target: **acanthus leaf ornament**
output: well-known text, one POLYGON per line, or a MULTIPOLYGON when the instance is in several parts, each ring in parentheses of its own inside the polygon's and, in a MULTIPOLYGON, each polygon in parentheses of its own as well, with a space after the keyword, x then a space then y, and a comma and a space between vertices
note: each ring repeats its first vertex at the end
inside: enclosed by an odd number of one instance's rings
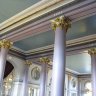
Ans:
POLYGON ((92 55, 96 55, 96 48, 93 48, 88 50, 88 54, 92 55))
POLYGON ((47 57, 42 57, 41 59, 40 57, 40 62, 45 64, 49 64, 50 63, 50 59, 47 57))
POLYGON ((62 17, 58 17, 54 20, 51 20, 52 29, 55 31, 57 27, 61 27, 60 28, 65 30, 67 33, 67 31, 71 26, 71 21, 68 17, 60 16, 62 17))
POLYGON ((14 43, 9 40, 4 39, 0 41, 0 47, 6 48, 10 49, 8 48, 12 48, 11 47, 13 44, 14 43))
POLYGON ((26 60, 26 65, 30 66, 31 64, 32 66, 32 62, 28 60, 26 60))

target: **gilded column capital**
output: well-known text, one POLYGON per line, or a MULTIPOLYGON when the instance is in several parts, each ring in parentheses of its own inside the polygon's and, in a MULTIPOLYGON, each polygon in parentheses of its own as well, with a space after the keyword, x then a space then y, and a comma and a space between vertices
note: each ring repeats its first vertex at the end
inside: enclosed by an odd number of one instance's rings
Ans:
POLYGON ((54 20, 51 20, 52 29, 55 30, 56 30, 57 27, 60 27, 61 29, 65 29, 66 33, 67 31, 71 26, 71 21, 68 17, 60 16, 62 17, 58 17, 54 20))
POLYGON ((88 52, 90 55, 96 55, 96 48, 91 48, 93 49, 89 49, 88 52))
POLYGON ((28 60, 26 60, 26 65, 30 66, 31 64, 32 66, 32 62, 28 60))
POLYGON ((40 57, 40 62, 44 64, 49 64, 50 63, 50 59, 47 57, 42 57, 41 59, 40 57))
POLYGON ((14 43, 9 40, 4 39, 0 41, 0 47, 6 48, 10 49, 8 48, 12 48, 11 47, 13 44, 14 43))

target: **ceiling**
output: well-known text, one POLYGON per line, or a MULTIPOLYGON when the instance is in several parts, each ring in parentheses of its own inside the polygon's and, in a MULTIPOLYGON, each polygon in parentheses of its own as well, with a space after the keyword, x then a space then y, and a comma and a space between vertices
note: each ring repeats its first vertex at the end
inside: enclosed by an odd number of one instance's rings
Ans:
MULTIPOLYGON (((50 31, 44 32, 40 34, 33 36, 31 36, 25 39, 18 41, 14 43, 14 46, 19 48, 23 50, 23 51, 27 51, 35 49, 42 47, 43 47, 54 44, 54 40, 55 34, 51 29, 50 31)), ((72 24, 71 28, 68 30, 67 35, 67 40, 71 40, 83 37, 85 36, 92 35, 96 34, 96 15, 89 17, 78 21, 73 23, 72 24)), ((91 60, 90 55, 86 52, 87 53, 83 52, 81 53, 73 54, 66 57, 66 68, 71 70, 71 72, 74 72, 80 74, 91 74, 91 60)))
POLYGON ((0 0, 0 23, 1 23, 6 20, 20 12, 31 6, 36 3, 42 0, 0 0))
MULTIPOLYGON (((88 53, 88 51, 84 50, 82 52, 72 53, 69 55, 67 53, 66 60, 66 70, 68 71, 79 75, 84 74, 91 74, 91 57, 88 53)), ((36 63, 37 61, 37 64, 41 64, 40 61, 40 60, 37 56, 37 58, 32 59, 32 62, 36 63)), ((51 62, 50 63, 51 66, 48 67, 52 67, 53 63, 53 56, 52 56, 47 57, 50 58, 51 62)))
POLYGON ((86 52, 87 53, 83 52, 85 53, 80 53, 71 55, 66 57, 66 67, 69 69, 74 70, 74 71, 79 73, 80 74, 91 74, 91 59, 90 55, 86 52))
MULTIPOLYGON (((40 34, 33 36, 27 38, 16 42, 14 44, 15 48, 16 47, 23 50, 23 51, 27 51, 35 49, 42 47, 43 47, 54 44, 54 33, 51 29, 50 31, 44 32, 40 34)), ((80 20, 76 22, 72 23, 72 26, 67 33, 67 40, 71 40, 79 38, 86 36, 95 34, 96 32, 96 15, 89 17, 85 19, 80 20)))

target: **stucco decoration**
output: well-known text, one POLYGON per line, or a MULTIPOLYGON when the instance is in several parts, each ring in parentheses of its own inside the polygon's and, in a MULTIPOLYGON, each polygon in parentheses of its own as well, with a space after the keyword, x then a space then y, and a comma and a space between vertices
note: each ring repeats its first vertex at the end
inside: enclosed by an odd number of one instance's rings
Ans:
POLYGON ((40 69, 38 67, 34 67, 31 71, 31 75, 32 79, 37 80, 39 80, 40 76, 40 69))

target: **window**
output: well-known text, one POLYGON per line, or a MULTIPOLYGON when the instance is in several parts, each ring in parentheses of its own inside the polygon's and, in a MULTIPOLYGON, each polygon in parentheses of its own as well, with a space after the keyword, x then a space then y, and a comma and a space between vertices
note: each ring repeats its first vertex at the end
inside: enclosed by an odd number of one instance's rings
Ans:
POLYGON ((86 82, 85 85, 85 89, 84 96, 92 96, 92 89, 91 82, 86 82))

